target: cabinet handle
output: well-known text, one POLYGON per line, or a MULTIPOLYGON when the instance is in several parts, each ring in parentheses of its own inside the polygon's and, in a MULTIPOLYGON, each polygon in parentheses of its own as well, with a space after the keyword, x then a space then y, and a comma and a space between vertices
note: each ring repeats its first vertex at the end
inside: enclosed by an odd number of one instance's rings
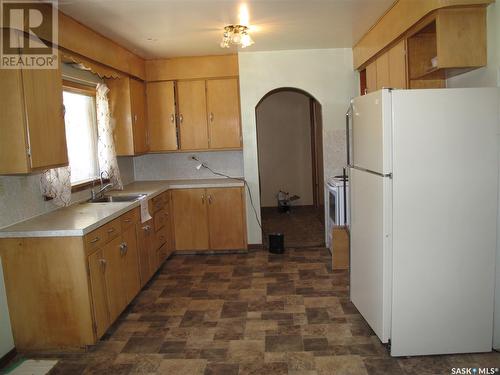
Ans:
POLYGON ((205 197, 203 193, 201 196, 202 205, 203 204, 205 204, 205 197))
POLYGON ((212 196, 210 195, 208 195, 208 200, 209 204, 212 204, 212 196))
POLYGON ((115 228, 113 227, 109 229, 108 228, 107 233, 113 233, 115 230, 115 228))
POLYGON ((107 261, 104 259, 99 259, 100 265, 101 263, 102 272, 104 272, 106 268, 107 261))
POLYGON ((124 222, 128 223, 132 221, 131 220, 130 218, 126 218, 125 220, 124 218, 124 222))
POLYGON ((213 112, 210 112, 210 122, 213 122, 214 118, 214 116, 213 112))
POLYGON ((149 232, 151 230, 151 226, 147 225, 141 228, 147 232, 149 232))
POLYGON ((183 123, 183 116, 181 113, 179 117, 180 123, 183 123))
POLYGON ((95 243, 99 241, 101 239, 98 237, 96 237, 89 242, 91 243, 95 243))
POLYGON ((134 113, 133 118, 134 123, 138 122, 137 121, 137 115, 135 114, 134 113))
POLYGON ((121 243, 119 249, 120 249, 120 253, 123 257, 126 254, 127 250, 127 245, 126 243, 121 243))
POLYGON ((172 124, 175 123, 175 115, 173 114, 171 114, 171 122, 172 124))

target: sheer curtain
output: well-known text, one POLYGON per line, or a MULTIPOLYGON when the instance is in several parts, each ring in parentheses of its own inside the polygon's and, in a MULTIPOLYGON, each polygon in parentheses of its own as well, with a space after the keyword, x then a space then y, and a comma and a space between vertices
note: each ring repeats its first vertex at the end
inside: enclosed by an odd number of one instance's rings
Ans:
POLYGON ((67 167, 56 168, 48 170, 42 173, 40 180, 42 196, 53 199, 53 203, 58 206, 68 206, 71 202, 71 170, 69 166, 67 167))
POLYGON ((98 155, 99 165, 101 173, 105 172, 109 178, 115 189, 123 189, 123 186, 117 161, 113 137, 114 125, 110 119, 109 107, 107 95, 109 88, 104 84, 101 83, 97 85, 96 100, 97 123, 98 129, 98 155))

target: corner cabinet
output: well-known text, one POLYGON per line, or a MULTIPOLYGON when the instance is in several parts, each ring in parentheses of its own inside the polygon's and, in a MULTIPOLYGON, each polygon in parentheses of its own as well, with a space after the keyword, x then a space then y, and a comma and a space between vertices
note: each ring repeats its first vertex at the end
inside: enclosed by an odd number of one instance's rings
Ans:
POLYGON ((115 127, 114 132, 114 137, 116 152, 118 156, 130 156, 143 154, 149 151, 149 135, 147 127, 146 110, 146 91, 145 84, 141 81, 128 77, 108 79, 105 81, 109 88, 109 99, 110 115, 115 127))
POLYGON ((0 174, 22 174, 44 169, 68 165, 68 161, 64 120, 62 77, 60 69, 0 69, 0 111, 1 115, 0 126, 2 135, 0 139, 0 174))
POLYGON ((175 246, 175 251, 233 250, 246 248, 246 235, 244 189, 239 187, 225 188, 187 189, 172 190, 172 197, 175 246))

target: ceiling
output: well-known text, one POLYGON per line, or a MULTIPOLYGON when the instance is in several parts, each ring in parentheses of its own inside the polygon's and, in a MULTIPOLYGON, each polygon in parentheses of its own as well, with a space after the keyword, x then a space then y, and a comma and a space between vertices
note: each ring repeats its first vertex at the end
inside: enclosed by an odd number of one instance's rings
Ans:
MULTIPOLYGON (((219 46, 223 27, 228 24, 239 23, 242 1, 230 0, 59 0, 59 7, 63 12, 122 45, 144 58, 225 54, 237 52, 237 48, 224 49, 219 46)), ((248 16, 255 44, 244 51, 260 51, 298 49, 333 48, 351 47, 392 4, 395 0, 249 0, 242 6, 248 10, 248 16)))

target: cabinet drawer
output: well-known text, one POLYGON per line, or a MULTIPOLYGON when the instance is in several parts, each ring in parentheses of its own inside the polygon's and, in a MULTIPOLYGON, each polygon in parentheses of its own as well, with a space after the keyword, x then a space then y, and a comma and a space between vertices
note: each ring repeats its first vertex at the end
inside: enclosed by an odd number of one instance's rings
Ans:
POLYGON ((168 203, 168 193, 166 192, 164 192, 153 198, 152 199, 152 204, 153 212, 156 212, 160 210, 165 207, 168 203))
POLYGON ((128 228, 136 223, 139 219, 140 214, 139 207, 136 208, 120 216, 121 226, 122 231, 126 230, 128 228))
POLYGON ((157 249, 161 247, 162 245, 166 244, 168 238, 167 237, 167 229, 166 227, 162 227, 155 235, 155 248, 157 249))
POLYGON ((118 218, 100 227, 84 236, 84 241, 87 252, 98 248, 120 235, 121 232, 120 219, 118 218))
POLYGON ((168 212, 165 210, 163 209, 154 214, 154 225, 155 231, 157 231, 164 227, 168 220, 168 212))

